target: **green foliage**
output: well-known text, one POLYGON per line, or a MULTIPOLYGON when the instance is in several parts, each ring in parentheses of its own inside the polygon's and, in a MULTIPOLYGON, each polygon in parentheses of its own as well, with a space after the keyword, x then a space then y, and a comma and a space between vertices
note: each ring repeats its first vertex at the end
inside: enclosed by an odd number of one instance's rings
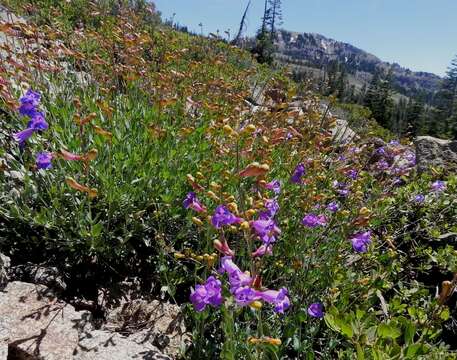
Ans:
MULTIPOLYGON (((456 311, 450 294, 443 294, 443 281, 452 281, 457 269, 455 243, 441 236, 457 232, 457 178, 437 170, 419 177, 411 167, 399 175, 391 163, 389 170, 378 170, 374 145, 365 143, 368 136, 377 135, 389 141, 393 135, 372 121, 372 111, 360 105, 337 105, 349 114, 350 126, 357 130, 363 141, 335 147, 329 134, 331 127, 323 122, 318 99, 308 94, 306 114, 296 115, 284 105, 295 96, 297 86, 283 74, 256 64, 248 54, 221 42, 191 36, 156 26, 139 8, 121 3, 117 13, 103 1, 95 8, 81 0, 72 7, 59 2, 43 1, 31 14, 48 38, 62 38, 67 47, 64 58, 73 71, 46 71, 38 67, 7 73, 13 81, 18 76, 43 93, 42 106, 51 128, 32 137, 22 151, 11 137, 0 134, 0 169, 0 249, 12 255, 16 261, 46 261, 84 279, 107 284, 116 277, 138 276, 145 282, 156 282, 155 295, 164 295, 182 305, 194 343, 184 357, 198 359, 383 359, 456 358, 452 352, 456 311), (220 256, 215 253, 214 240, 226 240, 235 251, 237 264, 262 281, 258 288, 288 288, 291 306, 283 315, 275 312, 270 304, 240 307, 235 302, 223 276, 217 272, 220 256), (273 254, 253 260, 251 253, 260 243, 250 230, 249 220, 255 220, 273 194, 265 188, 265 182, 280 179, 283 187, 277 198, 280 208, 276 220, 282 232, 273 247, 273 254), (188 304, 189 288, 205 281, 209 275, 221 277, 225 304, 196 313, 188 304), (219 230, 212 227, 207 217, 222 203, 247 221, 219 230), (252 111, 245 102, 253 89, 264 89, 267 100, 276 99, 271 108, 252 111), (351 245, 351 235, 370 229, 374 238, 365 253, 356 253, 351 245), (189 191, 196 191, 208 212, 196 213, 182 208, 182 201, 189 191), (37 170, 34 164, 36 152, 43 150, 54 152, 53 170, 37 170), (328 225, 306 228, 300 222, 306 213, 326 214, 328 225), (291 174, 298 163, 306 163, 306 173, 299 185, 290 181, 291 174), (324 319, 312 318, 307 307, 316 301, 324 304, 324 319), (438 179, 446 180, 446 189, 440 193, 431 192, 429 184, 438 179), (67 161, 62 149, 77 154, 85 160, 67 161), (334 213, 325 208, 333 200, 342 207, 334 213), (253 168, 262 175, 241 176, 244 170, 253 168), (89 76, 87 83, 78 81, 79 69, 89 76), (423 204, 413 201, 417 194, 427 195, 423 204), (339 193, 338 183, 349 187, 346 195, 339 193), (348 178, 348 170, 356 170, 358 177, 348 178), (86 28, 73 31, 84 20, 86 28), (70 187, 69 177, 80 185, 70 187), (87 189, 98 192, 89 198, 87 189)), ((10 135, 24 128, 28 120, 18 115, 14 104, 23 93, 2 77, 1 127, 10 135)), ((371 104, 380 112, 389 110, 388 89, 380 79, 371 89, 371 104)), ((400 158, 410 150, 402 145, 387 145, 385 150, 400 158)), ((50 50, 42 55, 50 62, 62 60, 53 44, 46 42, 50 50)), ((18 6, 34 3, 23 0, 18 6)))

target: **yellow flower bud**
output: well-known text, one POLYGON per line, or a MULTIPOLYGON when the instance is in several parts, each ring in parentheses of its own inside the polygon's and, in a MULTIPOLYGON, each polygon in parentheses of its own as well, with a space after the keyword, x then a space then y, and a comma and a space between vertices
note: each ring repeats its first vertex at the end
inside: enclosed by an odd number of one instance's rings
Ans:
POLYGON ((228 196, 227 196, 225 200, 228 202, 233 202, 235 201, 235 197, 232 195, 228 196))
POLYGON ((207 193, 208 197, 209 197, 215 201, 216 201, 216 202, 220 200, 218 196, 212 191, 208 191, 207 193))
POLYGON ((261 200, 259 200, 255 202, 254 207, 257 208, 263 208, 264 206, 264 202, 261 200))
POLYGON ((205 178, 203 174, 204 173, 198 172, 196 174, 197 178, 202 179, 204 179, 205 178))
POLYGON ((262 308, 262 303, 259 301, 253 301, 249 306, 254 309, 258 310, 262 308))
POLYGON ((363 207, 359 210, 359 214, 363 216, 367 216, 371 214, 371 210, 367 209, 369 208, 363 207))
POLYGON ((200 256, 196 256, 196 260, 200 262, 203 261, 204 257, 203 259, 203 256, 199 255, 200 256))
POLYGON ((243 221, 245 222, 242 222, 240 226, 242 228, 240 229, 247 230, 251 227, 250 226, 248 221, 243 221))
POLYGON ((230 211, 236 214, 238 213, 238 208, 236 203, 232 202, 228 204, 227 207, 230 211))
POLYGON ((235 233, 238 231, 237 227, 232 225, 233 226, 231 226, 227 229, 230 231, 228 232, 235 233))
POLYGON ((360 191, 356 191, 355 194, 356 196, 360 198, 364 196, 364 192, 360 191))
POLYGON ((213 189, 215 191, 219 191, 221 189, 221 185, 217 184, 216 182, 212 181, 210 184, 211 189, 213 189))
POLYGON ((257 211, 254 209, 250 209, 245 212, 245 216, 249 219, 253 217, 256 213, 257 211))
POLYGON ((342 210, 340 213, 344 216, 349 216, 350 215, 350 211, 346 210, 342 210))
POLYGON ((280 346, 282 343, 280 339, 267 337, 267 338, 264 339, 264 342, 274 346, 280 346))
POLYGON ((244 131, 247 133, 252 133, 256 131, 256 129, 255 125, 251 124, 247 125, 244 129, 244 131))
POLYGON ((178 259, 182 259, 186 257, 185 255, 179 252, 178 252, 174 253, 174 255, 175 259, 180 260, 178 259))
POLYGON ((203 223, 200 219, 196 217, 192 217, 192 220, 194 224, 198 226, 202 226, 203 224, 203 223))

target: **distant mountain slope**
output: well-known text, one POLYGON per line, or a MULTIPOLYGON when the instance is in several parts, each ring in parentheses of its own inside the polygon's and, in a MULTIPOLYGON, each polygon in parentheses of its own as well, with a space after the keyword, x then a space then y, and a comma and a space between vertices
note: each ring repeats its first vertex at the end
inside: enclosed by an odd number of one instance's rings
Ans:
POLYGON ((383 61, 373 55, 350 44, 327 38, 319 34, 311 33, 301 33, 284 30, 279 30, 276 43, 280 59, 299 65, 323 69, 331 62, 334 61, 345 64, 347 71, 357 79, 360 85, 369 82, 371 78, 378 68, 387 71, 391 67, 393 72, 393 84, 397 91, 403 95, 410 96, 423 92, 430 98, 438 89, 441 78, 435 74, 424 72, 415 72, 403 67, 396 63, 392 64, 383 61))

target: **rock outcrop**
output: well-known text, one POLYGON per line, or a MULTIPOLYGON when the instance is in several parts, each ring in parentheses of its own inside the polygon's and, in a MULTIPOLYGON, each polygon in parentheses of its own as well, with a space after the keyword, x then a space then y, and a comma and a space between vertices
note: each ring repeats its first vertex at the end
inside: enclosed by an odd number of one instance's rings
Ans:
POLYGON ((0 253, 0 290, 7 283, 8 279, 9 278, 8 273, 10 266, 10 258, 0 253))
POLYGON ((428 136, 421 136, 416 138, 415 142, 417 163, 418 171, 421 172, 425 171, 431 167, 443 167, 449 171, 457 170, 457 141, 445 140, 428 136))
POLYGON ((93 329, 91 313, 87 311, 76 311, 74 307, 58 299, 53 292, 46 286, 14 281, 9 283, 0 294, 0 360, 14 359, 19 360, 122 360, 135 359, 170 360, 178 357, 182 346, 189 337, 185 330, 179 306, 155 301, 150 303, 143 301, 130 302, 108 314, 108 322, 99 330, 93 329))
POLYGON ((3 349, 8 348, 8 358, 21 359, 34 359, 57 360, 72 359, 73 353, 78 344, 79 336, 78 328, 87 320, 88 312, 77 312, 72 306, 60 301, 44 286, 20 282, 10 282, 0 294, 0 343, 3 349))

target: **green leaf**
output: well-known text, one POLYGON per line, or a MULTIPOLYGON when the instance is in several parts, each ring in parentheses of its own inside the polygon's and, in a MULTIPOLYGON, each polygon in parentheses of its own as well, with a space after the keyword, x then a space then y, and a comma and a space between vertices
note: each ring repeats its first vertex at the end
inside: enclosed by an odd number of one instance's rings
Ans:
POLYGON ((357 358, 359 360, 363 360, 365 359, 363 350, 360 344, 358 343, 356 344, 357 358))
POLYGON ((443 309, 440 314, 440 319, 442 319, 444 321, 448 320, 450 316, 450 314, 449 307, 448 309, 447 307, 443 309))
POLYGON ((423 355, 427 353, 427 351, 426 347, 422 344, 413 344, 409 346, 406 351, 406 358, 411 359, 417 359, 417 358, 419 355, 423 355))
POLYGON ((412 322, 408 321, 409 322, 405 322, 404 327, 405 325, 404 336, 404 340, 406 344, 410 344, 413 342, 415 333, 416 333, 416 328, 414 324, 412 322))
POLYGON ((399 337, 402 334, 400 329, 396 327, 391 324, 384 324, 384 323, 379 325, 377 331, 378 331, 378 335, 383 338, 390 338, 395 339, 399 337))

